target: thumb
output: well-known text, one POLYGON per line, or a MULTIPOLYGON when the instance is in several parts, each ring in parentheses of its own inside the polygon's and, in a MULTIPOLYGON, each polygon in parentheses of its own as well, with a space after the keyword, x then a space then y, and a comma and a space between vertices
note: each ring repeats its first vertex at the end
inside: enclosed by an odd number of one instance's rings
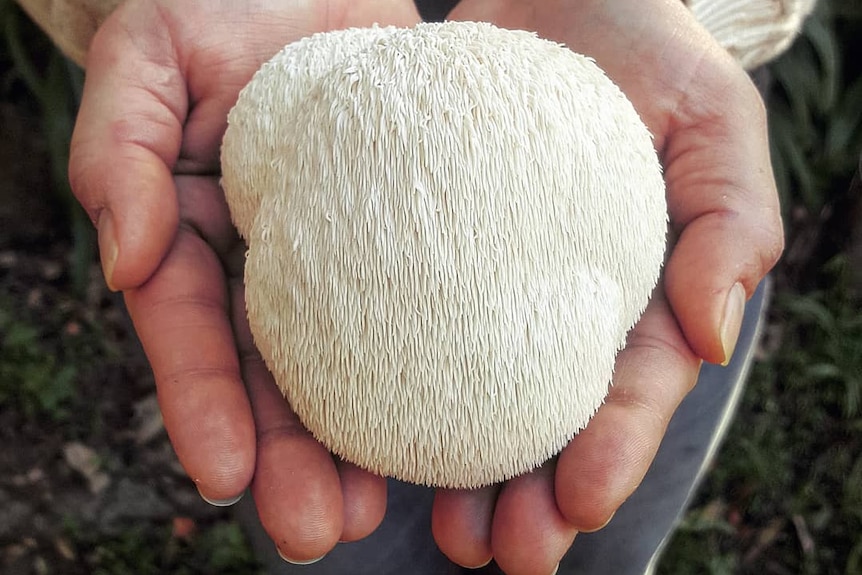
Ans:
MULTIPOLYGON (((669 301, 692 349, 706 361, 726 365, 731 359, 741 324, 745 301, 776 262, 783 250, 783 232, 777 194, 771 172, 764 106, 753 85, 735 64, 728 64, 730 70, 699 82, 690 92, 686 110, 680 112, 668 138, 665 153, 670 218, 680 235, 666 267, 665 287, 669 301), (722 99, 714 98, 716 85, 721 87, 722 99)), ((712 67, 718 73, 722 67, 712 67)))
POLYGON ((152 4, 131 2, 123 5, 107 20, 94 38, 87 62, 87 79, 71 145, 69 175, 72 189, 99 231, 99 245, 106 281, 112 289, 123 290, 139 286, 147 280, 157 268, 173 241, 178 224, 179 210, 171 169, 178 156, 182 139, 182 128, 187 109, 185 83, 178 66, 168 28, 152 4))

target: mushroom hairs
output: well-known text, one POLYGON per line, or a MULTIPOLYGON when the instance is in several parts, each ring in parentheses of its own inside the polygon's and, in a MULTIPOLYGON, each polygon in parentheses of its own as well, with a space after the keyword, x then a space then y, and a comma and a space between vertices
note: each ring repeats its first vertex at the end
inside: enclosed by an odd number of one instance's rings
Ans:
POLYGON ((592 60, 527 32, 502 30, 487 23, 425 23, 409 29, 374 27, 316 34, 287 46, 256 73, 230 112, 222 149, 223 188, 235 224, 248 246, 245 274, 247 312, 255 342, 287 401, 315 438, 340 457, 374 473, 432 486, 472 488, 499 482, 535 468, 560 451, 586 425, 607 396, 617 354, 645 308, 659 277, 665 251, 667 220, 664 180, 650 134, 627 98, 592 60))

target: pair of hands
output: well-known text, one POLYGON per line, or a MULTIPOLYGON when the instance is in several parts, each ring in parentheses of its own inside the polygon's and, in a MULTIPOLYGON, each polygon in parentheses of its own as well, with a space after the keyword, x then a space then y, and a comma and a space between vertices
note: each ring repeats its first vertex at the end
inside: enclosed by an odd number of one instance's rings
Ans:
MULTIPOLYGON (((284 556, 299 562, 323 556, 339 541, 355 541, 373 532, 385 514, 385 481, 333 457, 306 432, 281 396, 254 347, 245 316, 242 275, 245 248, 233 228, 219 184, 219 149, 228 111, 253 73, 285 44, 316 32, 375 23, 410 26, 420 19, 411 0, 188 0, 128 0, 105 22, 90 47, 85 91, 72 144, 70 175, 74 191, 98 227, 103 266, 109 286, 122 292, 154 372, 165 424, 179 458, 205 499, 227 505, 250 486, 264 526, 284 556)), ((652 461, 672 413, 695 382, 701 359, 722 364, 733 351, 746 297, 776 261, 782 249, 782 226, 770 167, 763 104, 745 74, 692 18, 679 0, 463 0, 449 19, 488 21, 504 27, 532 30, 595 58, 632 101, 653 134, 665 171, 668 202, 675 240, 659 289, 619 356, 611 395, 588 426, 556 459, 536 471, 495 486, 472 491, 438 490, 433 509, 433 532, 440 549, 456 563, 473 568, 494 558, 506 573, 551 573, 579 531, 599 530, 639 484, 652 461)))

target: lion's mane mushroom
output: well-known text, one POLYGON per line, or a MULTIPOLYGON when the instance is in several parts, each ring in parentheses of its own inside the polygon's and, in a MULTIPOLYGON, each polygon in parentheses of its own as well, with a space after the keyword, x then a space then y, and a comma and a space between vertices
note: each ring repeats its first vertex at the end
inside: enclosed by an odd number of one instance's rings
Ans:
POLYGON ((436 486, 474 487, 497 482, 532 469, 559 451, 591 418, 607 394, 616 354, 645 307, 659 276, 665 248, 666 214, 663 179, 650 135, 627 99, 591 60, 530 34, 473 23, 422 24, 412 29, 354 29, 317 35, 288 46, 256 74, 231 112, 222 151, 223 185, 236 224, 249 245, 245 276, 248 315, 257 346, 295 412, 317 439, 338 455, 376 473, 436 486))

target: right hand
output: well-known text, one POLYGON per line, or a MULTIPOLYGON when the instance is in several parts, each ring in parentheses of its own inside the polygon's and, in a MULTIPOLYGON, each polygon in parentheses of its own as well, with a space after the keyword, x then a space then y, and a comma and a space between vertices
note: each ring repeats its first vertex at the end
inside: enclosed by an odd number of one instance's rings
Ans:
POLYGON ((250 484, 262 523, 284 557, 303 562, 325 555, 337 542, 361 539, 378 527, 386 508, 386 481, 336 459, 304 429, 281 395, 255 349, 246 321, 242 275, 244 246, 234 230, 219 183, 219 151, 228 112, 255 71, 286 44, 316 32, 372 24, 410 26, 420 21, 412 0, 264 0, 241 2, 226 0, 128 0, 100 28, 89 51, 85 89, 72 143, 70 177, 74 192, 99 230, 99 244, 107 284, 122 292, 153 371, 165 425, 181 463, 206 499, 223 505, 235 501, 250 484))
POLYGON ((600 410, 553 462, 498 486, 472 491, 438 490, 432 514, 435 538, 443 553, 460 565, 479 565, 493 558, 506 573, 550 573, 579 533, 599 530, 641 483, 655 456, 675 409, 695 384, 701 360, 722 364, 730 360, 742 320, 744 302, 781 255, 783 236, 778 199, 770 163, 765 110, 756 89, 742 69, 678 0, 462 0, 448 18, 487 21, 505 28, 530 30, 595 59, 630 99, 653 136, 653 143, 663 165, 672 236, 663 276, 642 318, 629 333, 626 346, 617 357, 613 386, 600 410))

